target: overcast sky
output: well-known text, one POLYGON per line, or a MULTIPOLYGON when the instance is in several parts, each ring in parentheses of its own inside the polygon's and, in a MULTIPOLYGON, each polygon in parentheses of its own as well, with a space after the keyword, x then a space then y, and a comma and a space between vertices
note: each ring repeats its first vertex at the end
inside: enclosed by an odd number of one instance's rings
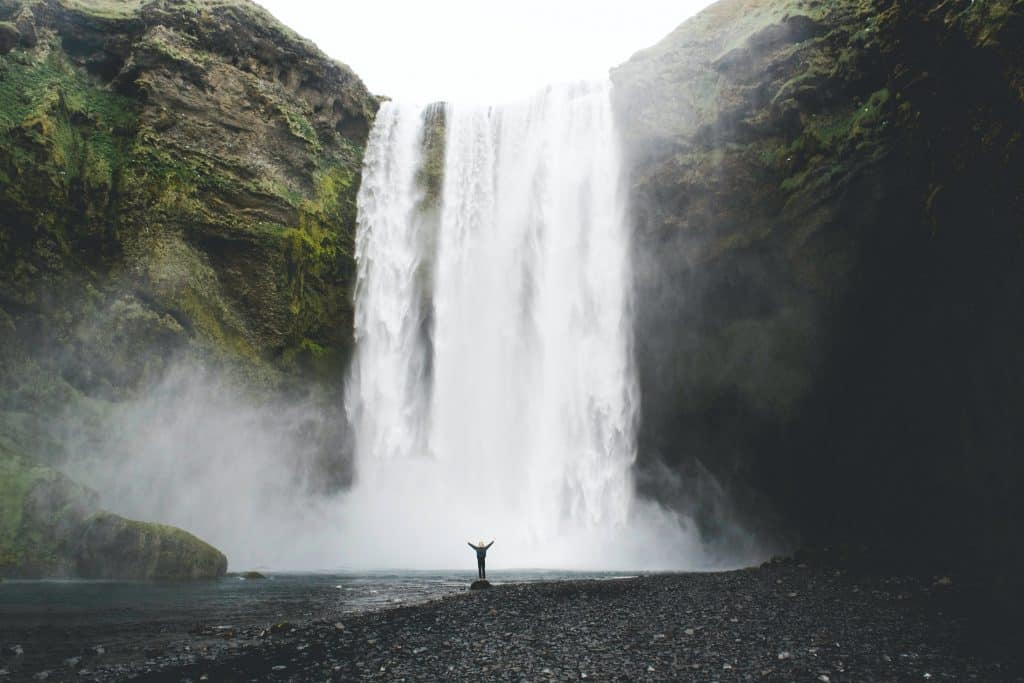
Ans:
POLYGON ((375 94, 422 102, 444 99, 492 102, 520 97, 552 82, 599 77, 637 51, 655 43, 690 16, 711 3, 707 0, 523 0, 514 1, 474 0, 256 0, 291 28, 317 43, 324 52, 353 68, 375 94))

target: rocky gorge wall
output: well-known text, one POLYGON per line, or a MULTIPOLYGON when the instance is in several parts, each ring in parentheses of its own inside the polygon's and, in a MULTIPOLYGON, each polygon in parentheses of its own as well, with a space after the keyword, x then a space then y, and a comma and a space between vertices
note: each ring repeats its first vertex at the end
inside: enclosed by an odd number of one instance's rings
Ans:
MULTIPOLYGON (((240 391, 264 400, 320 392, 323 410, 341 411, 338 390, 351 347, 355 204, 363 147, 379 101, 347 67, 331 60, 252 3, 241 0, 1 0, 0 13, 0 431, 1 453, 21 469, 65 463, 64 441, 54 428, 61 415, 75 414, 79 426, 101 444, 113 409, 152 386, 174 365, 194 363, 230 377, 240 391)), ((348 475, 338 427, 316 428, 325 487, 336 487, 348 475)), ((47 573, 25 558, 5 557, 4 573, 47 573)), ((97 507, 71 495, 77 525, 85 522, 97 507)), ((31 486, 10 502, 11 511, 32 505, 31 486)), ((24 515, 20 538, 37 532, 24 515)), ((53 556, 53 567, 68 559, 53 556)))
MULTIPOLYGON (((637 475, 642 491, 696 516, 706 534, 728 539, 740 526, 788 545, 810 543, 884 549, 890 561, 915 557, 933 567, 986 567, 1008 584, 1024 560, 1019 528, 1024 360, 1018 342, 1024 329, 1024 195, 1021 190, 1024 89, 1024 3, 1007 0, 721 0, 613 72, 616 105, 631 167, 638 360, 643 407, 637 475)), ((365 142, 378 103, 354 74, 244 0, 0 0, 0 466, 9 474, 0 521, 0 576, 107 572, 98 556, 117 537, 144 559, 116 570, 152 575, 176 543, 174 531, 110 519, 90 493, 49 467, 67 464, 66 442, 53 417, 74 413, 88 448, 102 448, 111 413, 181 364, 210 365, 260 402, 314 400, 327 417, 298 424, 319 483, 333 491, 350 481, 338 390, 351 345, 355 197, 365 142), (94 545, 60 545, 72 533, 94 545)), ((441 145, 433 135, 423 179, 427 209, 436 210, 441 145)), ((182 565, 217 569, 217 556, 181 551, 182 565)))
POLYGON ((721 0, 613 72, 619 114, 631 156, 637 288, 637 351, 643 400, 640 483, 648 492, 692 510, 712 534, 723 508, 761 531, 783 530, 784 541, 883 550, 887 562, 912 561, 925 567, 969 569, 1016 584, 1015 569, 1024 566, 1024 544, 1020 543, 1022 450, 1024 291, 1024 3, 1006 0, 909 2, 889 0, 721 0))

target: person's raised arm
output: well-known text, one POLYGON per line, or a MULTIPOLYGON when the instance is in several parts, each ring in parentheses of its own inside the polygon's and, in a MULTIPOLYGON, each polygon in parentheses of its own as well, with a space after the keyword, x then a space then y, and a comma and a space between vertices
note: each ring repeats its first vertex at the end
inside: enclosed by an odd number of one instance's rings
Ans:
POLYGON ((493 538, 492 541, 485 546, 485 549, 489 549, 494 543, 495 541, 493 538))
POLYGON ((476 547, 472 542, 467 542, 467 546, 468 544, 471 548, 476 549, 477 545, 476 547))

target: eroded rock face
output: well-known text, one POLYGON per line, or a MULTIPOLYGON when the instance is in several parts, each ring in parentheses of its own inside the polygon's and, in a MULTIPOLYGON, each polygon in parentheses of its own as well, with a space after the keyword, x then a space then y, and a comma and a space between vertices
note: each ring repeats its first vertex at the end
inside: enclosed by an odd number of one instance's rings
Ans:
MULTIPOLYGON (((315 393, 334 411, 352 340, 355 210, 363 147, 379 102, 350 69, 329 59, 248 0, 32 0, 0 0, 0 441, 16 439, 20 455, 33 462, 59 466, 63 457, 59 420, 64 415, 85 416, 80 425, 100 429, 117 403, 136 398, 177 364, 209 368, 260 400, 315 393)), ((187 542, 133 522, 106 517, 91 527, 92 553, 80 572, 104 576, 104 557, 128 545, 139 550, 116 574, 172 576, 164 558, 203 557, 201 575, 217 564, 187 542)), ((324 491, 336 490, 348 474, 347 456, 332 425, 334 436, 314 432, 307 437, 323 445, 315 480, 324 491)), ((73 574, 79 570, 62 562, 41 573, 73 574)), ((103 434, 75 436, 98 444, 103 434)))
POLYGON ((1020 501, 1006 482, 1021 480, 1023 435, 1015 416, 1024 405, 1024 360, 1017 349, 1024 326, 1024 197, 1019 190, 1024 173, 1024 7, 1014 2, 851 0, 722 0, 613 72, 617 106, 633 168, 639 364, 643 394, 640 483, 665 499, 698 501, 696 512, 713 532, 725 506, 736 506, 749 524, 799 529, 808 540, 869 542, 952 562, 1021 566, 1020 501))
POLYGON ((9 22, 0 22, 0 55, 4 55, 11 51, 21 40, 21 36, 20 32, 15 25, 9 22))
MULTIPOLYGON (((56 336, 119 300, 148 310, 159 327, 168 315, 183 331, 176 344, 199 348, 277 383, 280 372, 343 367, 351 342, 354 218, 362 150, 378 102, 349 69, 330 60, 252 3, 215 1, 190 3, 156 0, 139 3, 18 2, 0 1, 0 20, 14 20, 33 39, 0 61, 4 84, 0 97, 0 219, 7 235, 0 247, 3 306, 21 337, 37 332, 56 336)), ((113 377, 113 393, 132 385, 113 377)), ((159 362, 167 348, 159 345, 152 356, 159 362)))

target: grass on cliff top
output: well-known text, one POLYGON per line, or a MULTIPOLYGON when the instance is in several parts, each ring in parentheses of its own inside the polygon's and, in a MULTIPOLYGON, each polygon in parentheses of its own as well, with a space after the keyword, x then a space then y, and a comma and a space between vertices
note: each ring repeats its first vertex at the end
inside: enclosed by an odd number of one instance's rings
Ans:
MULTIPOLYGON (((138 15, 143 8, 160 0, 60 0, 61 4, 70 10, 102 18, 115 19, 126 19, 138 15)), ((223 6, 237 6, 246 7, 254 4, 247 0, 179 0, 172 5, 185 10, 194 10, 223 6)))
POLYGON ((311 42, 281 23, 268 11, 251 0, 165 0, 161 4, 161 0, 59 0, 62 5, 73 12, 101 19, 117 21, 128 20, 139 16, 143 8, 160 3, 167 11, 182 13, 197 13, 224 8, 231 8, 240 10, 260 25, 271 27, 290 39, 313 46, 311 42))
POLYGON ((61 4, 70 10, 103 18, 114 19, 126 19, 136 15, 148 0, 61 0, 61 4))

